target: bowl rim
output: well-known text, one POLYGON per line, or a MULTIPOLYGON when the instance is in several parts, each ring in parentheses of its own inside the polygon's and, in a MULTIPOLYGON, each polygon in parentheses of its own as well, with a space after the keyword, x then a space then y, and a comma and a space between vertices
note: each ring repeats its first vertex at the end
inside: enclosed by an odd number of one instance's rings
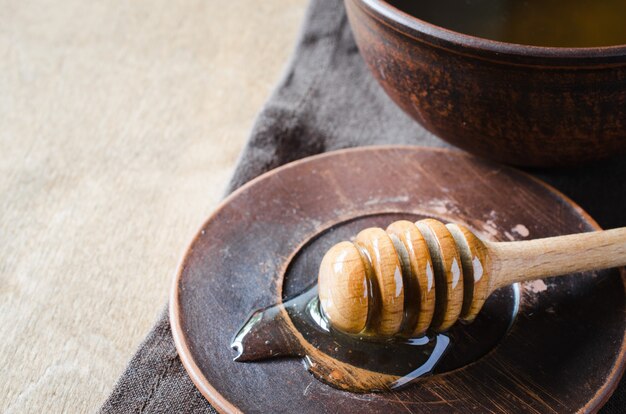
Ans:
POLYGON ((407 13, 383 0, 345 0, 353 2, 368 14, 396 31, 420 41, 425 41, 434 46, 458 52, 486 57, 494 57, 498 60, 511 60, 502 58, 513 58, 528 63, 540 64, 545 62, 570 64, 579 66, 585 63, 596 63, 626 65, 626 44, 609 46, 587 47, 561 47, 528 45, 498 41, 466 34, 448 29, 426 21, 407 13))

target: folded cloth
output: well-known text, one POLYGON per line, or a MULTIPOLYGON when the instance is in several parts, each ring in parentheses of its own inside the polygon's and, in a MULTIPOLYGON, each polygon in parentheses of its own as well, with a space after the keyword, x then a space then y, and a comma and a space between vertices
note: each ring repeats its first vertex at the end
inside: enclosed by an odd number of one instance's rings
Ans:
MULTIPOLYGON (((276 90, 259 115, 229 187, 230 192, 256 176, 290 161, 323 152, 349 147, 379 144, 407 144, 444 147, 449 146, 427 131, 406 115, 388 98, 370 74, 360 56, 353 40, 341 0, 312 0, 295 54, 276 90)), ((102 413, 150 412, 216 412, 194 386, 180 362, 172 338, 167 312, 163 312, 162 316, 138 350, 102 408, 102 413)), ((608 162, 570 171, 536 171, 532 172, 572 197, 604 227, 626 226, 626 157, 608 162)), ((623 382, 602 413, 623 413, 626 406, 626 388, 623 382)))

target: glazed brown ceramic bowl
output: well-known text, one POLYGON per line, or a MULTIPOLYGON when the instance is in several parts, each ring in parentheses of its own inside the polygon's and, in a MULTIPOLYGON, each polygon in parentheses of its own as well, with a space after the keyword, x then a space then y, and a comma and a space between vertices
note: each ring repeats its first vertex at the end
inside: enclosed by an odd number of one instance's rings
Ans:
POLYGON ((474 154, 512 164, 526 166, 576 165, 626 151, 626 45, 588 48, 562 48, 529 46, 493 41, 451 31, 409 15, 381 0, 345 0, 350 23, 359 49, 372 72, 388 94, 400 107, 429 130, 443 139, 474 154))

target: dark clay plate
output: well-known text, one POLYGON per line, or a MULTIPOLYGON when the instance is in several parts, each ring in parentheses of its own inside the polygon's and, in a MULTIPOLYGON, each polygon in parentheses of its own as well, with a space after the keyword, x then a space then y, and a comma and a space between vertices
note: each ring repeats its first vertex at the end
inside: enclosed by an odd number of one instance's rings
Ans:
POLYGON ((607 400, 623 373, 626 348, 626 312, 625 276, 615 269, 532 282, 521 286, 519 309, 510 329, 495 340, 491 332, 489 348, 472 362, 445 373, 425 377, 402 390, 385 393, 356 394, 338 390, 316 380, 296 357, 249 363, 234 362, 230 341, 252 310, 270 306, 314 283, 322 244, 329 245, 345 238, 356 222, 359 229, 373 224, 384 225, 400 217, 429 217, 466 224, 485 239, 506 241, 553 236, 599 229, 596 223, 569 199, 544 184, 507 167, 481 161, 458 152, 414 147, 372 147, 333 152, 291 163, 255 179, 229 196, 203 226, 183 258, 173 287, 170 308, 172 331, 182 362, 199 390, 219 411, 226 412, 341 412, 501 412, 563 413, 595 411, 607 400))

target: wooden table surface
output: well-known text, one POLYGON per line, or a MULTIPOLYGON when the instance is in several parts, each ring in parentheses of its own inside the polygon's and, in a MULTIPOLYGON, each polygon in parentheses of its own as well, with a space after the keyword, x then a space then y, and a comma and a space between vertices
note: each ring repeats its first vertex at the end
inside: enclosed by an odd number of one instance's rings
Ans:
POLYGON ((187 0, 176 2, 157 0, 34 1, 0 0, 0 271, 0 412, 90 412, 97 409, 163 308, 178 258, 201 223, 218 203, 255 116, 278 79, 295 42, 306 5, 306 0, 187 0))

